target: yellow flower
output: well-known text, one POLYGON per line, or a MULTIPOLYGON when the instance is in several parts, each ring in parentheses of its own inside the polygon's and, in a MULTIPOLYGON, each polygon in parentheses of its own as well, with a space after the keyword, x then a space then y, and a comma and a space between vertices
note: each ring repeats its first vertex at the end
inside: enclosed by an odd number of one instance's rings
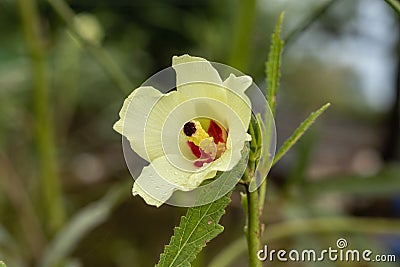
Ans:
POLYGON ((229 171, 239 162, 245 142, 252 140, 247 131, 251 116, 251 102, 244 92, 252 83, 251 77, 230 75, 223 81, 216 69, 206 59, 185 55, 172 57, 172 67, 176 74, 176 89, 165 94, 150 86, 143 86, 134 90, 125 101, 119 114, 121 118, 114 124, 114 129, 127 138, 133 150, 150 164, 143 169, 133 186, 133 195, 140 195, 148 204, 158 206, 166 202, 176 190, 189 191, 199 187, 202 182, 208 179, 214 178, 218 171, 229 171))

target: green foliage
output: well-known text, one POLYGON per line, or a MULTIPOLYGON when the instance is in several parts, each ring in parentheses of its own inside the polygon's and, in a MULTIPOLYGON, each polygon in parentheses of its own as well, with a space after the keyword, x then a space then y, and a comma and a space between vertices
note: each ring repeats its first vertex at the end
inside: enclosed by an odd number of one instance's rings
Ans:
POLYGON ((315 112, 311 113, 309 117, 304 121, 300 124, 300 125, 295 131, 285 142, 276 154, 273 163, 273 165, 277 162, 285 155, 310 127, 315 121, 330 105, 330 103, 327 103, 315 112))
POLYGON ((268 59, 266 63, 266 68, 267 90, 267 101, 272 112, 274 115, 276 103, 276 96, 279 86, 279 82, 281 74, 280 75, 281 57, 282 53, 284 44, 284 42, 281 38, 281 31, 284 15, 284 13, 281 13, 278 22, 272 35, 270 49, 268 59))
POLYGON ((67 258, 73 250, 79 243, 80 240, 92 230, 103 222, 107 220, 113 208, 119 204, 120 202, 129 191, 130 190, 125 190, 130 186, 125 182, 123 182, 110 189, 110 191, 100 200, 89 205, 78 212, 60 231, 47 249, 40 265, 42 267, 50 267, 67 258))
POLYGON ((214 238, 222 232, 224 228, 218 224, 219 221, 224 212, 224 210, 230 201, 230 193, 216 201, 199 207, 189 208, 187 214, 182 217, 180 225, 174 229, 174 235, 171 239, 170 244, 166 246, 163 254, 161 255, 159 263, 156 265, 159 267, 171 267, 175 266, 190 267, 192 262, 196 256, 209 241, 214 238))
POLYGON ((7 267, 3 261, 0 261, 0 267, 7 267))

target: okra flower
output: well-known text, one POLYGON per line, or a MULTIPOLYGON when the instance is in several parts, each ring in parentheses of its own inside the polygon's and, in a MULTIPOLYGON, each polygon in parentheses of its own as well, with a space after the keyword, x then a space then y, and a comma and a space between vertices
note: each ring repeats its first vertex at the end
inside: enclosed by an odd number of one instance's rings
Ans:
POLYGON ((251 137, 247 132, 251 116, 251 102, 244 92, 252 83, 252 77, 229 75, 224 81, 210 62, 202 58, 184 55, 172 57, 172 67, 176 74, 176 89, 164 94, 152 86, 142 86, 134 90, 125 101, 119 114, 120 118, 114 125, 114 129, 127 138, 131 147, 138 155, 149 163, 142 171, 133 186, 133 195, 139 195, 145 200, 147 204, 159 206, 167 201, 176 190, 189 191, 199 187, 205 180, 214 178, 217 173, 232 170, 242 157, 241 153, 246 141, 250 141, 251 137))

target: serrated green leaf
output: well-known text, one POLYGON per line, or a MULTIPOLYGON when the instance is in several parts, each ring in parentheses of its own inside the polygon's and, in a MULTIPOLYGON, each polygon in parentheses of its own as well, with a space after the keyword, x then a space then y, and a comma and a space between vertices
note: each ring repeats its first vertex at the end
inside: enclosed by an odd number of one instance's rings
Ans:
POLYGON ((266 69, 267 91, 267 101, 271 110, 273 114, 275 113, 276 99, 277 92, 279 87, 279 82, 281 74, 280 75, 281 57, 282 53, 284 44, 284 42, 281 38, 281 31, 284 15, 284 13, 281 13, 277 24, 271 38, 271 44, 267 62, 266 63, 266 69))
POLYGON ((190 267, 197 254, 205 247, 206 243, 220 234, 224 230, 223 226, 219 225, 219 221, 225 211, 226 206, 229 204, 230 200, 231 191, 223 197, 218 199, 219 191, 232 183, 232 177, 241 176, 247 164, 249 156, 249 144, 246 144, 242 152, 242 157, 240 161, 231 171, 225 172, 216 180, 217 187, 207 191, 200 195, 200 204, 205 200, 214 200, 208 204, 196 207, 189 208, 186 215, 181 218, 180 226, 174 229, 174 234, 171 239, 169 245, 166 246, 163 254, 161 254, 159 262, 156 267, 190 267))
POLYGON ((190 267, 191 263, 206 244, 209 241, 214 238, 222 232, 224 228, 220 225, 218 223, 226 207, 230 201, 230 193, 216 201, 199 207, 189 208, 187 214, 181 218, 180 226, 174 229, 174 235, 171 239, 170 244, 165 247, 164 253, 160 256, 160 260, 156 267, 176 267, 174 266, 190 267))
POLYGON ((273 165, 281 159, 292 147, 301 137, 309 128, 315 121, 330 105, 330 103, 327 103, 315 112, 311 113, 309 117, 304 121, 301 124, 295 131, 285 142, 276 154, 273 161, 273 165))

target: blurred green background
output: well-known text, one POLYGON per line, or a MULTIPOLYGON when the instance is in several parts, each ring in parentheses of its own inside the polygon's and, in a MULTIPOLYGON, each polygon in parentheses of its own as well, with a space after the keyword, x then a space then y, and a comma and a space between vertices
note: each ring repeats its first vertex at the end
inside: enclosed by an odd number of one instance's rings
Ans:
MULTIPOLYGON (((172 56, 188 53, 233 66, 252 77, 261 89, 265 90, 265 63, 268 53, 270 36, 281 11, 285 11, 283 37, 286 41, 276 119, 279 146, 311 112, 326 102, 332 102, 331 107, 297 146, 274 167, 269 177, 266 208, 264 212, 265 237, 269 247, 290 249, 334 247, 338 237, 346 238, 352 248, 368 248, 377 253, 394 254, 400 259, 400 160, 399 125, 399 27, 397 14, 382 0, 204 0, 68 1, 0 0, 0 257, 9 267, 32 266, 94 266, 99 267, 154 266, 185 209, 164 205, 158 209, 145 205, 142 198, 130 196, 132 180, 124 161, 120 136, 112 130, 124 98, 151 75, 170 65, 172 56)), ((241 209, 239 193, 235 192, 222 222, 226 231, 207 246, 194 265, 220 267, 218 255, 243 236, 244 216, 241 209)), ((274 262, 268 266, 398 266, 398 263, 282 263, 274 262)), ((226 253, 223 258, 233 260, 228 266, 247 266, 243 243, 239 242, 238 248, 226 253)))

